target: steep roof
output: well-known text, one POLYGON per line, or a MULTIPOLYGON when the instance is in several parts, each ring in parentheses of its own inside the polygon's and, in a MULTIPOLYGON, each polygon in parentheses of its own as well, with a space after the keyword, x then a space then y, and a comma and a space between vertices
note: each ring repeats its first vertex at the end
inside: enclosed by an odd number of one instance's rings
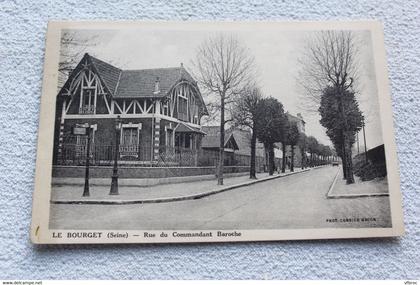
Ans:
MULTIPOLYGON (((250 156, 251 152, 251 132, 247 130, 235 129, 230 130, 234 135, 236 141, 238 145, 239 151, 238 149, 237 154, 247 155, 250 156)), ((265 152, 263 144, 257 141, 256 146, 256 156, 263 157, 264 157, 264 152, 265 152)))
MULTIPOLYGON (((202 148, 219 148, 220 144, 220 127, 218 126, 202 126, 202 131, 208 134, 204 136, 202 140, 202 148)), ((231 140, 235 147, 235 150, 238 150, 239 148, 233 133, 226 129, 225 134, 225 141, 224 143, 225 145, 231 140)))
POLYGON ((178 67, 130 70, 122 70, 110 64, 96 58, 90 55, 88 55, 100 76, 111 92, 114 98, 142 98, 153 97, 153 98, 166 96, 173 86, 180 81, 184 80, 191 82, 189 83, 196 84, 192 77, 183 66, 178 67), (157 80, 159 83, 159 92, 155 94, 155 86, 157 80))
MULTIPOLYGON (((194 86, 197 87, 195 81, 183 66, 178 67, 149 69, 131 70, 123 70, 86 53, 76 67, 63 87, 68 88, 69 82, 76 75, 85 67, 86 61, 91 64, 94 70, 96 71, 108 90, 114 98, 154 98, 165 97, 174 85, 181 81, 187 81, 194 86), (157 80, 159 83, 159 92, 155 93, 155 86, 157 80)), ((199 93, 201 101, 202 99, 199 93)))
POLYGON ((202 130, 209 136, 215 136, 219 134, 220 132, 220 126, 202 126, 202 130))
POLYGON ((183 79, 193 82, 194 81, 187 71, 182 67, 173 67, 171 68, 161 68, 137 70, 126 70, 122 71, 117 91, 114 96, 117 98, 136 97, 164 97, 176 83, 183 79), (154 94, 156 81, 159 81, 159 93, 154 94))
POLYGON ((106 86, 112 94, 114 94, 121 74, 122 70, 110 64, 89 55, 90 58, 92 62, 97 71, 100 75, 101 78, 104 82, 106 86))

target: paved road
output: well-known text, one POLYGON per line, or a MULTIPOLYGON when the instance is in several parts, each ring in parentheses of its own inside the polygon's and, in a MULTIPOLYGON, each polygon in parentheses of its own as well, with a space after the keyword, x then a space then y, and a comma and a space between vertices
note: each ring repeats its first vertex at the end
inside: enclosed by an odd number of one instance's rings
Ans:
POLYGON ((351 227, 391 227, 389 202, 388 197, 368 197, 348 199, 327 199, 326 195, 338 168, 326 167, 291 176, 260 183, 210 196, 202 199, 167 203, 130 205, 51 205, 51 214, 50 229, 96 229, 100 230, 115 229, 137 230, 212 229, 275 229, 324 228, 351 227), (367 218, 371 221, 353 221, 357 218, 367 218), (351 223, 341 219, 352 219, 351 223))

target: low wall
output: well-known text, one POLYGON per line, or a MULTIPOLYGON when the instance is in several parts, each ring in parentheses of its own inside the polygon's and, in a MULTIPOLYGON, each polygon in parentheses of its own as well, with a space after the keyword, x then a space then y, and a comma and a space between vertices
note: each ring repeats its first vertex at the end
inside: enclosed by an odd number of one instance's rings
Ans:
MULTIPOLYGON (((207 175, 211 175, 215 174, 215 167, 132 167, 120 166, 118 169, 119 178, 155 178, 178 177, 190 176, 207 175)), ((52 177, 65 177, 74 178, 78 177, 80 178, 85 176, 85 166, 53 166, 52 173, 52 177)), ((108 178, 112 176, 112 167, 106 166, 91 166, 89 169, 90 178, 108 178)), ((232 173, 249 172, 249 166, 224 166, 224 173, 232 173)))

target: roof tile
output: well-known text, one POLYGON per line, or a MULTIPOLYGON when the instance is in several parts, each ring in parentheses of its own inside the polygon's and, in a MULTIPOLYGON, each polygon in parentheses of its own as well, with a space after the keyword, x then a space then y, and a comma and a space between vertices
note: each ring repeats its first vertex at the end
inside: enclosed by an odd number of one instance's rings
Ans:
POLYGON ((90 57, 93 63, 106 85, 110 90, 115 98, 152 97, 165 97, 170 90, 179 80, 184 79, 194 82, 192 76, 182 66, 178 67, 149 69, 133 70, 122 70, 110 64, 91 56, 90 57), (159 81, 159 87, 160 93, 154 94, 156 81, 159 81))

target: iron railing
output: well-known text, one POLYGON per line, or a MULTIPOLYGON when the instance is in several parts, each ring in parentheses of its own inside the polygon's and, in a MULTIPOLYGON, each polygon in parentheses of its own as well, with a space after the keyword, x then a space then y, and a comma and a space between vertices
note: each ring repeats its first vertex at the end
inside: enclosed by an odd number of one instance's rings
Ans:
MULTIPOLYGON (((197 150, 175 147, 161 146, 157 149, 157 157, 155 154, 155 150, 150 147, 152 146, 134 145, 120 145, 118 151, 118 159, 120 164, 157 166, 197 166, 197 164, 199 153, 197 150)), ((61 147, 56 163, 60 165, 85 165, 86 161, 86 144, 68 143, 64 143, 61 147)), ((115 158, 115 145, 107 145, 95 143, 92 143, 90 147, 90 165, 112 165, 115 158)))
POLYGON ((178 147, 164 146, 159 146, 159 157, 158 162, 159 166, 197 166, 199 153, 198 150, 178 147))
MULTIPOLYGON (((194 149, 166 146, 160 146, 154 150, 150 145, 129 145, 121 144, 118 149, 118 157, 119 164, 147 166, 170 167, 183 166, 216 166, 218 161, 218 151, 208 151, 201 149, 194 149)), ((77 143, 73 139, 70 143, 63 143, 57 156, 55 163, 59 165, 85 165, 86 161, 86 144, 77 143)), ((93 165, 109 166, 113 165, 115 157, 115 145, 93 142, 90 146, 90 164, 93 165)), ((224 164, 227 166, 250 166, 250 156, 239 154, 226 154, 224 164)), ((257 168, 261 168, 264 163, 264 158, 256 156, 256 162, 257 168)))

